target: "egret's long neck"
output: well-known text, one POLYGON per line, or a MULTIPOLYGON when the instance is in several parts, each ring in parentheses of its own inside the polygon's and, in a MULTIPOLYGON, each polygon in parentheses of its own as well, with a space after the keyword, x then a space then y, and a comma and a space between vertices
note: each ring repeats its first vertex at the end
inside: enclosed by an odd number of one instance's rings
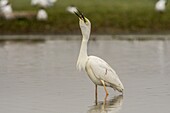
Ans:
POLYGON ((85 37, 84 35, 81 43, 81 46, 78 59, 77 62, 77 69, 80 70, 82 69, 85 70, 86 62, 88 58, 87 51, 87 46, 88 40, 86 40, 90 38, 85 38, 85 37))
POLYGON ((81 43, 81 46, 79 54, 79 58, 85 58, 87 57, 87 46, 88 40, 85 40, 84 37, 81 43), (81 56, 82 57, 80 57, 80 56, 81 56))

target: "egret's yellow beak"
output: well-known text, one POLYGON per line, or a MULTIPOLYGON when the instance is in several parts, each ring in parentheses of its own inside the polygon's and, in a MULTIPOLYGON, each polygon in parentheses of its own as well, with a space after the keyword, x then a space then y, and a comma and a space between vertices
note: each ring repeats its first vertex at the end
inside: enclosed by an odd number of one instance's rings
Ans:
POLYGON ((73 12, 79 17, 77 18, 81 19, 86 23, 87 22, 83 14, 84 13, 81 13, 77 8, 77 12, 73 12))

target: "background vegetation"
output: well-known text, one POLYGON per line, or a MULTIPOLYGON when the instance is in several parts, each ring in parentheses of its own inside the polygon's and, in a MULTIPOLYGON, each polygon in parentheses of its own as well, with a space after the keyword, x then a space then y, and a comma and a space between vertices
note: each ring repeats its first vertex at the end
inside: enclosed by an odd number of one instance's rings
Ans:
MULTIPOLYGON (((70 5, 76 5, 92 23, 92 34, 120 34, 137 33, 143 34, 148 33, 146 34, 159 33, 168 33, 170 28, 170 12, 169 3, 167 6, 167 11, 163 14, 157 13, 154 8, 155 4, 157 0, 59 0, 53 7, 47 9, 49 16, 49 20, 44 22, 40 21, 37 21, 35 18, 30 20, 24 19, 7 21, 1 18, 0 21, 0 34, 79 34, 80 32, 78 24, 78 20, 77 17, 71 14, 66 11, 66 7, 70 5)), ((37 12, 38 8, 30 6, 30 0, 9 0, 12 4, 13 9, 18 12, 20 11, 37 12)))

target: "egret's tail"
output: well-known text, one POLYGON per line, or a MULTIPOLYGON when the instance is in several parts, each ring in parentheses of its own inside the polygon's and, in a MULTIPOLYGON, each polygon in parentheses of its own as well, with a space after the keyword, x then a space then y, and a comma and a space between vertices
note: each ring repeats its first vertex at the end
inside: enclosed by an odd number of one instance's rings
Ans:
POLYGON ((122 83, 120 81, 119 85, 116 85, 112 86, 114 90, 116 90, 122 93, 123 93, 124 87, 122 83))
POLYGON ((116 88, 119 92, 123 93, 124 88, 122 87, 118 87, 116 88))

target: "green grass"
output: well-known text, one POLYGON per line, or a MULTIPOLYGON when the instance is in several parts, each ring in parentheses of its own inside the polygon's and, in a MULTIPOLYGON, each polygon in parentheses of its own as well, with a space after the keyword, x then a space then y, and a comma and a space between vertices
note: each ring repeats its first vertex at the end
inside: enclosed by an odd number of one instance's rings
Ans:
MULTIPOLYGON (((92 24, 92 34, 109 34, 132 33, 167 33, 170 28, 170 9, 168 4, 167 8, 166 13, 162 14, 158 14, 154 9, 154 5, 157 0, 60 0, 52 7, 47 9, 49 16, 49 20, 45 22, 40 22, 35 19, 31 20, 15 20, 7 21, 0 18, 0 34, 57 34, 75 34, 80 33, 77 17, 71 14, 66 11, 66 7, 70 5, 74 5, 78 7, 91 22, 92 24)), ((34 11, 36 12, 38 8, 32 7, 30 4, 30 0, 10 0, 12 4, 15 11, 34 11)))

